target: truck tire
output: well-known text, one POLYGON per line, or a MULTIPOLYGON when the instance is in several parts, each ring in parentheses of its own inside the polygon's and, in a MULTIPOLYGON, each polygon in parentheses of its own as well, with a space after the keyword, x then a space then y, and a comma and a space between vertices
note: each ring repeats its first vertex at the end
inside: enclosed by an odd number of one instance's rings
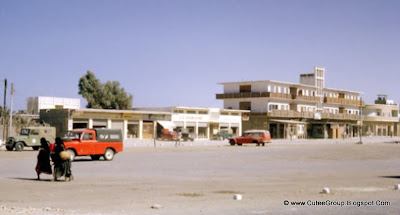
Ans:
POLYGON ((7 151, 11 151, 15 148, 13 146, 6 146, 7 151))
POLYGON ((15 145, 15 150, 18 151, 22 151, 24 148, 24 143, 22 142, 17 142, 15 145))
POLYGON ((91 155, 91 159, 94 160, 99 160, 101 156, 99 155, 91 155))
POLYGON ((71 162, 75 160, 76 154, 74 150, 72 149, 67 149, 67 150, 70 154, 70 160, 71 162))
POLYGON ((39 146, 33 146, 32 149, 37 151, 38 149, 39 151, 39 146))
POLYGON ((108 161, 114 160, 113 159, 113 158, 115 154, 114 150, 110 148, 107 148, 105 151, 104 155, 104 159, 108 161))

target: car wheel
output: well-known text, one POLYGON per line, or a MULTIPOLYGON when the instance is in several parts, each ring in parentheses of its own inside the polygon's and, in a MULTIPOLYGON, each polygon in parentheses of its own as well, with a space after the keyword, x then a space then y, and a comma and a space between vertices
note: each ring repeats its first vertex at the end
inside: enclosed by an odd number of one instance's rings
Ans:
POLYGON ((39 150, 39 146, 33 146, 32 149, 35 150, 39 150))
POLYGON ((264 143, 263 141, 262 146, 265 146, 265 142, 264 143))
POLYGON ((24 149, 24 145, 23 142, 17 142, 15 145, 15 150, 18 151, 22 151, 24 149))
POLYGON ((91 159, 94 160, 99 160, 101 156, 99 155, 91 155, 91 159))
POLYGON ((234 146, 235 144, 235 142, 232 138, 230 141, 230 145, 234 146))
POLYGON ((11 151, 15 148, 11 146, 12 147, 6 146, 7 151, 11 151))
POLYGON ((242 144, 237 144, 240 146, 242 146, 242 144))
POLYGON ((74 150, 72 149, 67 149, 67 150, 70 154, 70 160, 71 162, 75 160, 76 154, 74 150))
POLYGON ((104 154, 104 159, 108 161, 111 161, 113 158, 115 154, 114 150, 113 150, 109 148, 107 148, 104 154))

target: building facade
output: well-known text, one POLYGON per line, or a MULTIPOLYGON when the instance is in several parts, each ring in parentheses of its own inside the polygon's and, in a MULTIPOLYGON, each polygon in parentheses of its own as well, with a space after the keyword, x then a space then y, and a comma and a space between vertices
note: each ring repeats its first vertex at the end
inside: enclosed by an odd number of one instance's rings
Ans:
POLYGON ((93 109, 42 109, 40 112, 40 120, 52 126, 56 127, 57 136, 64 136, 70 130, 80 128, 104 128, 121 129, 124 139, 135 138, 142 139, 159 138, 162 129, 174 129, 187 128, 195 135, 197 139, 212 139, 221 129, 228 128, 233 130, 234 134, 239 135, 242 130, 241 118, 243 112, 248 112, 250 111, 230 110, 226 110, 215 108, 200 108, 178 107, 172 107, 170 108, 140 108, 132 110, 115 110, 93 109))
POLYGON ((41 96, 37 97, 30 97, 28 98, 27 107, 27 113, 30 114, 39 114, 41 109, 79 109, 80 107, 80 99, 70 98, 50 97, 44 97, 41 96))
POLYGON ((223 100, 225 109, 229 109, 250 110, 248 117, 244 117, 243 126, 243 130, 252 129, 269 129, 273 138, 329 138, 352 137, 358 136, 358 124, 360 120, 360 108, 365 105, 360 96, 360 92, 334 89, 325 87, 325 68, 314 67, 314 73, 300 75, 300 83, 289 83, 269 80, 263 81, 233 82, 221 83, 225 93, 216 95, 217 99, 223 100))
POLYGON ((391 100, 387 100, 387 95, 378 95, 378 99, 375 102, 375 104, 370 104, 366 105, 363 109, 363 118, 362 122, 363 128, 363 135, 368 136, 398 136, 399 114, 399 105, 394 103, 395 102, 391 100))
POLYGON ((241 135, 242 131, 242 114, 251 112, 246 110, 235 110, 229 109, 209 108, 186 107, 177 106, 179 107, 153 108, 140 108, 135 110, 159 110, 171 113, 171 122, 164 122, 160 121, 159 124, 164 128, 168 128, 174 130, 178 130, 182 128, 186 128, 189 129, 190 133, 193 133, 197 139, 216 139, 219 132, 223 129, 230 129, 233 135, 241 135))

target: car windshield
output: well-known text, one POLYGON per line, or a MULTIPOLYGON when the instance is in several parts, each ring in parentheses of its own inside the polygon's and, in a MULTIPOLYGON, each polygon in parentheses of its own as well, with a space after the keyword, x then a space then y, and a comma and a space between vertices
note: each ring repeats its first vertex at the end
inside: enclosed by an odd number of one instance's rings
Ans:
POLYGON ((82 134, 82 132, 69 132, 66 134, 66 138, 71 139, 80 139, 80 138, 82 134))
POLYGON ((28 136, 30 131, 29 129, 21 129, 20 135, 24 135, 28 136))

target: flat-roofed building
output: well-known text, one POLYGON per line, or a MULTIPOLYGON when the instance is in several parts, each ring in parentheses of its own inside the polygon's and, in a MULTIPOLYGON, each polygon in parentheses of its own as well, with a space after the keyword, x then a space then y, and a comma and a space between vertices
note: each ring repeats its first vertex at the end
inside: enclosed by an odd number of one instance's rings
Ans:
POLYGON ((399 112, 399 105, 394 103, 395 102, 391 100, 387 100, 387 95, 378 95, 378 99, 375 100, 375 104, 366 104, 362 111, 363 113, 363 118, 362 122, 363 126, 363 135, 370 136, 398 136, 399 112))
POLYGON ((79 109, 80 107, 80 99, 72 98, 51 97, 47 97, 40 96, 36 97, 30 97, 28 98, 27 107, 27 113, 30 114, 39 114, 41 109, 79 109))
POLYGON ((360 106, 364 105, 359 92, 335 89, 325 87, 325 68, 314 67, 314 73, 300 75, 300 83, 290 83, 270 80, 260 81, 228 82, 222 83, 224 94, 216 94, 216 98, 223 100, 225 109, 229 109, 250 110, 249 120, 243 122, 243 129, 269 129, 273 138, 338 138, 344 135, 351 137, 358 136, 358 129, 357 124, 360 118, 360 106))
MULTIPOLYGON (((194 135, 196 139, 219 139, 218 135, 221 130, 228 129, 232 131, 232 135, 239 136, 242 132, 242 114, 251 112, 246 110, 238 110, 214 108, 188 107, 177 106, 175 107, 153 108, 135 108, 135 110, 152 110, 163 111, 171 114, 171 120, 167 122, 162 121, 158 121, 159 126, 163 128, 175 130, 188 129, 190 133, 194 135)), ((160 136, 160 130, 158 126, 158 136, 160 136)))
POLYGON ((216 108, 178 107, 167 107, 165 108, 136 108, 132 110, 116 110, 94 109, 42 109, 40 112, 40 120, 53 126, 56 127, 57 136, 64 136, 68 130, 83 128, 104 128, 121 129, 124 139, 134 138, 143 139, 157 138, 161 137, 161 129, 166 129, 179 130, 185 128, 195 135, 196 139, 211 139, 216 138, 221 129, 231 129, 234 136, 242 134, 242 113, 247 113, 250 111, 234 110, 227 110, 216 108))

